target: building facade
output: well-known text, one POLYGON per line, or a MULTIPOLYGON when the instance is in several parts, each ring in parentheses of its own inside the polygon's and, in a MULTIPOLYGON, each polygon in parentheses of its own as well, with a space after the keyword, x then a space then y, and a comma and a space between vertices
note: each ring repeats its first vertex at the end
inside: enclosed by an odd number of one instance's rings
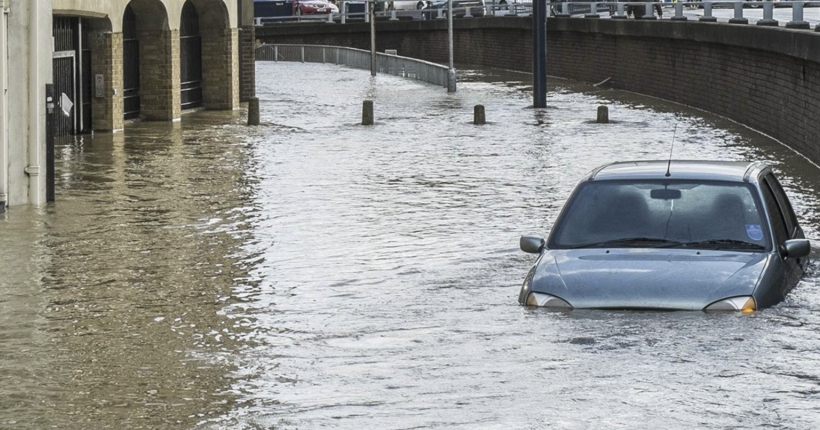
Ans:
POLYGON ((0 207, 23 204, 41 204, 46 201, 49 172, 48 142, 51 137, 80 133, 121 131, 129 120, 179 121, 184 110, 199 108, 230 111, 255 94, 253 9, 252 0, 0 0, 0 84, 3 95, 0 105, 0 207))

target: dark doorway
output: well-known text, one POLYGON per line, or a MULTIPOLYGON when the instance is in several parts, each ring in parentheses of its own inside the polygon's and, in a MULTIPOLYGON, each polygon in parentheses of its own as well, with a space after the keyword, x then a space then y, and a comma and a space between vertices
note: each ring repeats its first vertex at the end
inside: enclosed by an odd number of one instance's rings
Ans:
POLYGON ((77 104, 77 73, 78 67, 77 62, 79 42, 79 18, 53 17, 53 37, 54 41, 53 64, 53 79, 56 106, 54 136, 74 135, 78 130, 75 104, 77 104))
POLYGON ((140 80, 139 43, 137 29, 136 17, 130 5, 126 7, 123 22, 123 86, 124 118, 129 119, 138 118, 140 114, 140 80))
POLYGON ((199 23, 199 16, 192 2, 188 0, 183 7, 180 31, 181 103, 182 110, 202 106, 202 53, 199 23))

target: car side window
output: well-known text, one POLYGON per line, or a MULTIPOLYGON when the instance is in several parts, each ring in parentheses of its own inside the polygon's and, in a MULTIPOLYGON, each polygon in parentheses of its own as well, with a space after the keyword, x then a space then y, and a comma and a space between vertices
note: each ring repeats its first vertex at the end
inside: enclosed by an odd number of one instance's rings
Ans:
POLYGON ((798 224, 793 208, 780 183, 773 174, 770 173, 766 175, 766 181, 769 185, 774 193, 788 228, 789 236, 793 237, 796 231, 798 224))
POLYGON ((789 239, 789 236, 786 224, 773 192, 766 181, 760 181, 760 187, 763 194, 765 204, 770 217, 775 237, 775 241, 778 246, 782 245, 785 241, 789 239))

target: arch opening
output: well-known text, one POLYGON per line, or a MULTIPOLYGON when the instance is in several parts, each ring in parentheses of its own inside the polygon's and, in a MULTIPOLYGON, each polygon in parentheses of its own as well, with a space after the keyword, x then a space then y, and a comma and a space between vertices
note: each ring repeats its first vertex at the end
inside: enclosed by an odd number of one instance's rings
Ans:
POLYGON ((180 28, 180 71, 181 109, 189 109, 202 106, 203 99, 202 76, 203 65, 202 60, 202 39, 200 31, 200 19, 199 14, 192 2, 188 0, 184 5, 182 10, 180 28))
POLYGON ((176 77, 179 70, 175 67, 175 32, 170 30, 168 23, 168 14, 163 3, 159 0, 130 0, 123 13, 123 66, 124 98, 123 116, 129 119, 138 117, 149 120, 172 120, 179 117, 179 102, 176 77))

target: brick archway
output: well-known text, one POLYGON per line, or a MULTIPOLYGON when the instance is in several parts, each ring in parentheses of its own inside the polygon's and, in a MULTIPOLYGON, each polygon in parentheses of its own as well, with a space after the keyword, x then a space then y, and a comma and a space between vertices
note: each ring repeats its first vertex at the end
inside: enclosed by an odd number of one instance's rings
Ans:
POLYGON ((138 62, 138 73, 139 117, 149 120, 173 120, 180 117, 179 89, 179 68, 178 53, 179 45, 178 30, 170 30, 167 10, 161 0, 131 0, 126 7, 123 20, 133 19, 133 30, 136 34, 136 44, 130 48, 123 47, 123 64, 133 69, 123 71, 124 80, 128 81, 129 74, 133 77, 138 62))
POLYGON ((201 45, 201 54, 202 102, 207 109, 224 110, 231 110, 237 108, 239 104, 239 34, 237 28, 231 28, 229 13, 223 0, 187 0, 186 5, 193 5, 198 16, 201 45))

